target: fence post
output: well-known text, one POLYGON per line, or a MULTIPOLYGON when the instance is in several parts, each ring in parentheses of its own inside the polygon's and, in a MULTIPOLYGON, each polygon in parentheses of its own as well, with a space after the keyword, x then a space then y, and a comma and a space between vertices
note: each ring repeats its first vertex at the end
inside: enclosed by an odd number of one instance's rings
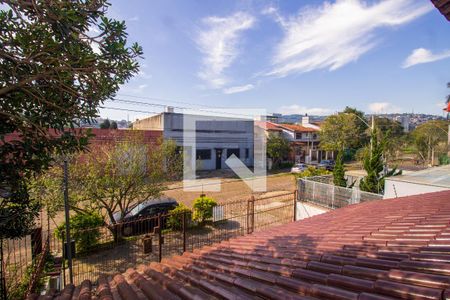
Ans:
POLYGON ((64 187, 64 196, 65 218, 65 224, 67 247, 67 255, 69 274, 69 284, 73 284, 72 260, 72 252, 71 243, 70 228, 69 207, 68 184, 68 162, 65 158, 63 167, 64 173, 63 183, 64 187))
POLYGON ((182 226, 183 242, 183 253, 186 252, 186 212, 184 211, 182 215, 182 226))
POLYGON ((0 299, 5 300, 7 299, 6 282, 6 277, 4 265, 3 248, 3 239, 0 239, 0 299))
POLYGON ((255 200, 253 194, 251 198, 251 199, 247 201, 247 233, 249 234, 253 232, 254 230, 254 202, 255 200))
POLYGON ((295 190, 294 193, 293 214, 293 221, 295 222, 297 218, 296 217, 297 211, 298 191, 299 190, 295 190))
POLYGON ((160 263, 162 259, 162 230, 161 223, 162 225, 161 218, 161 213, 159 213, 158 216, 158 248, 159 246, 158 255, 158 259, 160 263))
POLYGON ((41 252, 42 254, 42 227, 36 227, 38 228, 34 228, 31 233, 31 237, 32 259, 35 259, 41 252))

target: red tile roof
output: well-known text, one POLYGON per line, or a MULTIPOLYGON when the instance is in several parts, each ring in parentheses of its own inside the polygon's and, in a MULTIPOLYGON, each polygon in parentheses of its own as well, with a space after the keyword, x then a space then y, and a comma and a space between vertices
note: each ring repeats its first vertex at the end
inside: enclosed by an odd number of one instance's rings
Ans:
POLYGON ((306 127, 301 125, 293 124, 280 124, 279 126, 286 129, 297 132, 318 132, 319 130, 314 128, 306 127))
POLYGON ((62 293, 61 299, 97 299, 208 299, 215 298, 238 299, 258 298, 269 299, 352 299, 365 300, 410 299, 450 299, 450 191, 440 192, 357 204, 299 221, 233 239, 208 247, 145 266, 141 266, 113 277, 100 277, 96 290, 88 280, 79 287, 68 286, 62 293))
POLYGON ((431 1, 441 13, 445 16, 448 21, 450 21, 450 0, 431 0, 431 1))
POLYGON ((268 121, 255 121, 255 124, 260 127, 266 130, 271 131, 282 131, 282 129, 278 126, 279 125, 268 121))

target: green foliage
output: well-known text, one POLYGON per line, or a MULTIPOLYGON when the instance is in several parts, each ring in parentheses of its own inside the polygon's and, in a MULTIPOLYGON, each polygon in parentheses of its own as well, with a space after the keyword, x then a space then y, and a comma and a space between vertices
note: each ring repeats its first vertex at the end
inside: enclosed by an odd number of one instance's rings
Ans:
POLYGON ((363 166, 367 174, 360 182, 360 189, 363 191, 375 193, 381 193, 384 187, 382 186, 381 175, 380 175, 384 168, 383 154, 385 145, 385 139, 379 140, 378 135, 378 129, 373 129, 371 136, 371 149, 364 154, 363 166))
POLYGON ((100 124, 100 128, 103 129, 109 129, 111 127, 111 123, 109 119, 108 118, 106 119, 100 124))
MULTIPOLYGON (((14 285, 10 287, 8 294, 8 299, 25 299, 27 290, 31 280, 32 276, 36 273, 37 269, 37 264, 42 254, 40 254, 27 266, 21 278, 16 278, 20 281, 14 285)), ((45 258, 44 266, 42 274, 46 274, 48 272, 53 270, 54 266, 54 258, 48 251, 45 258)), ((44 287, 45 281, 45 276, 40 276, 36 284, 35 291, 40 291, 44 287)))
POLYGON ((446 154, 442 154, 444 155, 440 155, 439 158, 439 165, 446 165, 450 164, 450 159, 448 155, 446 154))
POLYGON ((397 171, 395 167, 389 171, 384 171, 385 165, 385 161, 384 157, 386 149, 386 145, 388 137, 388 133, 386 134, 379 133, 377 128, 373 130, 371 137, 371 147, 367 149, 363 153, 363 165, 365 170, 367 174, 360 182, 360 189, 363 191, 381 194, 384 192, 384 186, 385 178, 392 176, 396 176, 401 174, 401 170, 397 171))
POLYGON ((26 183, 34 174, 46 169, 52 163, 54 154, 67 154, 86 149, 90 132, 75 129, 82 122, 92 123, 97 115, 98 106, 115 95, 121 85, 138 72, 139 66, 137 60, 142 55, 142 49, 138 44, 128 45, 125 22, 106 18, 109 4, 104 0, 97 1, 61 1, 57 2, 39 1, 33 3, 21 1, 7 1, 0 11, 1 32, 0 37, 0 182, 0 238, 12 238, 22 236, 31 228, 39 207, 30 199, 26 183))
POLYGON ((180 203, 180 204, 169 212, 169 216, 167 222, 167 226, 172 230, 181 230, 183 225, 182 220, 183 222, 183 215, 184 213, 186 219, 186 223, 187 227, 190 223, 190 220, 192 212, 191 209, 182 203, 180 203))
MULTIPOLYGON (((355 108, 349 107, 348 106, 344 109, 343 113, 347 114, 351 114, 355 115, 356 119, 354 120, 357 133, 357 136, 355 136, 356 140, 354 144, 351 146, 355 149, 358 149, 362 147, 369 141, 368 128, 367 124, 364 121, 366 120, 365 115, 363 111, 360 111, 355 108)), ((344 161, 347 161, 346 155, 344 153, 344 161)))
POLYGON ((421 160, 430 164, 433 164, 435 159, 435 155, 440 155, 446 153, 447 149, 446 143, 448 138, 448 128, 449 124, 448 121, 436 120, 432 120, 418 126, 411 134, 414 144, 415 144, 417 153, 421 159, 421 160))
POLYGON ((331 172, 325 169, 312 167, 313 166, 309 166, 307 169, 299 173, 295 173, 294 175, 298 178, 303 178, 317 176, 329 175, 331 172))
POLYGON ((335 165, 333 171, 333 182, 335 186, 346 187, 347 187, 347 181, 345 178, 345 170, 343 160, 343 150, 339 150, 336 158, 335 165))
MULTIPOLYGON (((100 226, 104 225, 104 221, 102 217, 98 214, 94 213, 79 213, 74 216, 70 218, 70 228, 71 238, 75 239, 76 249, 77 253, 81 253, 93 248, 96 244, 97 245, 101 234, 99 228, 100 226)), ((56 227, 55 234, 60 240, 65 240, 65 222, 56 227)))
POLYGON ((294 165, 294 163, 292 162, 280 162, 278 166, 280 170, 281 169, 289 169, 293 167, 294 165))
POLYGON ((217 202, 212 198, 204 196, 206 195, 201 195, 200 197, 194 200, 193 209, 193 220, 199 222, 200 225, 204 224, 205 221, 211 218, 212 218, 213 209, 217 204, 217 202))
POLYGON ((267 140, 266 146, 267 156, 273 160, 273 165, 275 168, 279 167, 280 162, 285 158, 287 157, 290 151, 290 148, 289 141, 285 138, 280 135, 270 133, 267 139, 267 140))
POLYGON ((320 137, 321 141, 320 145, 322 149, 331 151, 332 150, 336 150, 349 148, 357 146, 360 144, 360 138, 363 133, 361 133, 357 125, 357 121, 358 119, 355 114, 347 113, 339 113, 339 114, 328 116, 324 121, 321 126, 320 137))
POLYGON ((118 125, 116 121, 112 121, 114 122, 111 122, 110 129, 118 129, 118 125))

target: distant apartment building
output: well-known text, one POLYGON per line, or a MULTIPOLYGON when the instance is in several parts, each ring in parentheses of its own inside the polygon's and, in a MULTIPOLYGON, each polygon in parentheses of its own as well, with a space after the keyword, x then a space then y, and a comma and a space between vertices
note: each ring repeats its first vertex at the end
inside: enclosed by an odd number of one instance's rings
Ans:
MULTIPOLYGON (((237 156, 246 166, 252 166, 254 154, 254 124, 253 120, 238 119, 216 116, 186 115, 170 111, 136 121, 132 124, 133 129, 148 130, 157 130, 162 132, 163 139, 168 140, 174 140, 181 148, 183 145, 183 118, 188 117, 192 117, 196 119, 195 132, 196 137, 195 150, 196 166, 198 170, 203 170, 226 169, 225 160, 233 154, 237 156)), ((193 153, 191 147, 187 151, 188 155, 193 153)))

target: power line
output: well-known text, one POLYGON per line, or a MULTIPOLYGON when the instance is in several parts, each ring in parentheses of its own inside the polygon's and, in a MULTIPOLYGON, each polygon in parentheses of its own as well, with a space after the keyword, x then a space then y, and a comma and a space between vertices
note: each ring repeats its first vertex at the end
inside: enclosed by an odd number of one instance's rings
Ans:
POLYGON ((163 102, 169 102, 195 106, 210 108, 226 109, 226 107, 221 107, 209 105, 200 104, 187 102, 183 101, 173 100, 165 98, 150 97, 144 96, 140 96, 125 94, 119 94, 117 95, 122 96, 134 98, 151 100, 163 102))
POLYGON ((154 106, 161 107, 165 108, 169 106, 172 107, 176 109, 186 109, 190 110, 206 112, 211 113, 228 115, 241 116, 249 117, 253 118, 256 116, 252 115, 235 113, 217 110, 217 111, 203 109, 178 106, 166 105, 165 104, 153 103, 132 100, 119 98, 113 98, 110 100, 114 101, 131 104, 136 105, 141 105, 154 106))

